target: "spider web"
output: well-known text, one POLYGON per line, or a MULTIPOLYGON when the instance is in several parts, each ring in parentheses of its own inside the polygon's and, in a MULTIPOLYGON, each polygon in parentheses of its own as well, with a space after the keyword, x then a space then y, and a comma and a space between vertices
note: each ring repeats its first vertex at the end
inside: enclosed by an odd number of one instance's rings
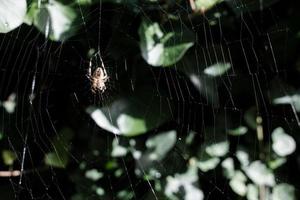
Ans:
MULTIPOLYGON (((113 140, 130 142, 130 139, 108 133, 97 126, 84 111, 88 105, 105 106, 124 91, 134 91, 140 82, 136 81, 140 75, 136 65, 138 58, 127 57, 131 49, 126 49, 126 44, 118 44, 115 36, 122 35, 122 39, 140 43, 136 31, 141 18, 154 19, 150 11, 157 9, 161 13, 166 12, 160 5, 132 4, 139 14, 134 14, 127 8, 100 2, 92 7, 87 14, 81 13, 81 29, 69 41, 62 43, 51 42, 34 28, 24 25, 10 33, 1 36, 0 53, 0 93, 2 102, 15 96, 16 106, 13 114, 8 114, 6 109, 2 109, 1 131, 6 136, 0 141, 2 147, 16 153, 16 162, 9 168, 0 166, 2 172, 16 173, 2 176, 0 186, 4 199, 70 199, 82 191, 88 191, 84 199, 126 199, 119 195, 121 191, 128 190, 131 196, 127 199, 163 199, 158 191, 154 181, 150 178, 144 164, 127 157, 120 158, 117 162, 119 168, 124 171, 120 177, 114 177, 114 172, 105 169, 103 163, 110 164, 113 140), (86 77, 90 58, 95 66, 101 66, 97 54, 101 56, 110 78, 105 92, 95 95, 91 93, 89 81, 86 77), (57 140, 68 154, 69 162, 67 170, 44 165, 44 156, 53 151, 60 157, 56 144, 57 140), (101 190, 91 189, 90 183, 84 180, 84 173, 81 169, 102 169, 104 173, 99 184, 108 195, 104 198, 97 195, 101 190), (75 136, 71 141, 64 142, 65 127, 69 127, 75 136), (129 18, 131 23, 125 25, 123 20, 129 18)), ((283 16, 277 11, 283 3, 254 12, 249 11, 254 3, 249 2, 233 1, 230 8, 225 2, 217 5, 213 8, 216 14, 205 14, 194 21, 188 4, 176 4, 172 15, 178 17, 179 25, 169 18, 165 18, 166 29, 182 33, 188 28, 195 38, 194 48, 186 53, 185 57, 172 68, 158 68, 147 66, 144 79, 148 79, 157 88, 154 95, 174 106, 171 122, 163 126, 162 130, 167 129, 174 129, 178 132, 176 145, 166 159, 157 163, 158 167, 170 175, 183 172, 187 163, 186 154, 191 154, 196 156, 196 152, 191 153, 187 144, 181 143, 191 131, 196 133, 194 139, 199 147, 211 134, 216 137, 219 131, 225 131, 244 124, 244 115, 251 106, 256 108, 257 114, 263 118, 264 131, 270 133, 278 123, 292 133, 298 130, 300 122, 294 107, 273 108, 265 91, 274 89, 282 94, 289 94, 290 90, 283 81, 295 81, 294 72, 289 66, 291 56, 286 54, 291 45, 289 40, 291 32, 287 23, 282 21, 283 16), (203 70, 216 63, 230 63, 231 69, 221 76, 215 79, 202 75, 203 70), (230 18, 234 25, 230 26, 225 24, 226 18, 230 18)), ((199 180, 205 199, 235 199, 226 182, 217 169, 208 173, 199 172, 199 180)), ((286 177, 275 177, 278 182, 288 180, 290 174, 286 173, 286 177)), ((139 136, 137 140, 146 141, 148 136, 139 136)), ((254 151, 251 156, 257 157, 260 152, 254 151)), ((249 144, 241 139, 236 144, 249 144)), ((249 148, 256 149, 259 144, 255 144, 249 148)), ((267 135, 267 140, 271 142, 271 136, 267 135)), ((157 129, 150 134, 161 132, 157 129)))

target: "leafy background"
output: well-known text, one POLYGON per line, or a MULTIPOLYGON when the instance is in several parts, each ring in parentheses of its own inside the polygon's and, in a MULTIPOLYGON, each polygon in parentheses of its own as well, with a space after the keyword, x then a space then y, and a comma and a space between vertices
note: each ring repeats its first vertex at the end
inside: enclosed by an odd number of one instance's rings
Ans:
POLYGON ((1 110, 0 135, 0 194, 2 199, 175 199, 198 200, 205 199, 296 200, 299 195, 299 156, 298 152, 300 99, 299 92, 299 41, 300 37, 299 2, 291 0, 270 0, 254 1, 212 0, 168 1, 147 0, 143 1, 123 0, 41 0, 1 0, 0 5, 0 77, 1 110), (110 77, 105 93, 93 94, 90 89, 91 84, 86 75, 89 62, 96 67, 101 65, 101 56, 110 77))

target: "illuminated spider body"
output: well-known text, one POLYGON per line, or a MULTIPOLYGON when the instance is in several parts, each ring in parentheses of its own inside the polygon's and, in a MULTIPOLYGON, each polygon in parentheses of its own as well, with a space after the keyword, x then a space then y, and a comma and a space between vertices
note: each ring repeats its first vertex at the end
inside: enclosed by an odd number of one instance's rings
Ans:
POLYGON ((97 67, 92 73, 92 63, 90 60, 89 71, 88 69, 88 74, 87 76, 91 83, 91 91, 95 94, 99 92, 102 93, 106 90, 106 83, 109 79, 109 78, 105 69, 102 59, 100 58, 102 64, 101 67, 97 67))

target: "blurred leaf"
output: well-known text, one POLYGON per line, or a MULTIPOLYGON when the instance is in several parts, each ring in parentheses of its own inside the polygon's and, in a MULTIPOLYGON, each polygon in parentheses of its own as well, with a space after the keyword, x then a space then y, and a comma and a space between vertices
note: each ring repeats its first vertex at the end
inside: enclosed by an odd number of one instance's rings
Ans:
POLYGON ((210 170, 215 169, 220 162, 220 159, 215 157, 214 157, 205 156, 201 158, 197 163, 197 165, 201 171, 206 172, 210 170))
POLYGON ((192 159, 191 158, 190 163, 190 164, 187 171, 185 173, 181 174, 177 174, 176 173, 174 177, 168 176, 167 178, 167 182, 165 190, 165 195, 171 199, 179 199, 175 196, 179 194, 180 194, 180 188, 184 188, 184 195, 182 194, 184 200, 200 200, 204 199, 204 196, 202 191, 196 187, 198 179, 198 176, 196 164, 196 160, 192 159))
POLYGON ((119 140, 116 138, 115 137, 112 143, 112 149, 113 147, 111 154, 112 157, 122 157, 126 155, 128 151, 127 148, 119 144, 119 140))
POLYGON ((71 7, 54 0, 50 2, 46 3, 41 3, 40 9, 37 4, 33 4, 27 17, 27 23, 31 24, 30 21, 43 33, 52 40, 57 41, 63 41, 74 35, 76 30, 74 24, 78 14, 77 14, 76 10, 71 7))
POLYGON ((247 187, 245 183, 247 180, 246 176, 240 171, 237 171, 232 178, 229 183, 230 186, 233 191, 237 194, 241 196, 245 196, 247 192, 247 187))
POLYGON ((230 135, 237 136, 243 135, 247 133, 248 129, 247 127, 241 126, 235 129, 232 129, 228 130, 228 132, 230 135))
POLYGON ((127 200, 129 200, 134 199, 134 195, 131 191, 123 190, 121 192, 120 190, 117 194, 118 199, 127 200))
POLYGON ((274 152, 278 155, 283 157, 291 154, 295 151, 296 147, 296 143, 294 139, 292 137, 285 133, 284 129, 280 127, 279 127, 272 131, 272 142, 273 140, 272 148, 274 152))
POLYGON ((90 5, 94 3, 98 1, 95 0, 75 0, 78 5, 83 5, 81 6, 90 5))
POLYGON ((164 132, 157 135, 148 139, 146 142, 146 146, 148 149, 146 153, 150 160, 152 160, 161 161, 173 147, 176 143, 177 140, 176 131, 172 130, 173 131, 164 132))
POLYGON ((241 164, 242 167, 244 167, 248 166, 250 162, 249 158, 249 154, 245 151, 241 149, 239 149, 238 151, 237 149, 236 156, 237 158, 241 164))
POLYGON ((114 160, 109 160, 111 161, 106 162, 105 167, 107 170, 112 170, 117 168, 118 167, 118 163, 114 160))
POLYGON ((286 158, 279 157, 281 158, 277 158, 273 160, 269 161, 268 165, 269 165, 270 168, 274 170, 275 169, 276 169, 281 166, 285 163, 286 163, 286 158))
POLYGON ((248 126, 249 127, 253 129, 254 130, 256 130, 257 125, 256 122, 256 117, 257 111, 256 107, 252 106, 254 107, 250 107, 246 112, 244 116, 244 118, 248 126))
POLYGON ((2 153, 2 157, 4 164, 9 166, 13 165, 14 161, 18 158, 17 157, 15 153, 9 150, 3 150, 2 153))
POLYGON ((14 113, 16 106, 16 94, 14 93, 10 95, 6 101, 2 102, 2 105, 4 109, 5 109, 7 113, 11 114, 14 113))
POLYGON ((166 34, 162 32, 160 28, 158 23, 151 23, 143 21, 139 29, 140 42, 140 46, 142 53, 143 58, 146 60, 149 65, 156 66, 169 66, 174 64, 180 60, 188 49, 193 46, 192 42, 173 43, 169 41, 175 37, 175 33, 171 32, 166 34))
POLYGON ((228 141, 222 141, 220 142, 216 142, 211 144, 207 146, 206 146, 205 150, 207 154, 213 157, 215 156, 217 157, 221 157, 227 154, 229 150, 229 145, 228 141))
POLYGON ((220 76, 224 74, 226 72, 231 68, 231 64, 229 63, 217 63, 215 64, 210 66, 205 69, 204 72, 205 74, 211 76, 215 77, 220 76))
POLYGON ((284 183, 283 183, 276 185, 273 189, 272 196, 272 200, 296 200, 295 193, 295 188, 291 185, 284 183))
POLYGON ((221 165, 223 169, 223 174, 224 174, 226 178, 231 179, 234 175, 235 174, 234 161, 232 158, 226 158, 226 159, 222 161, 221 165))
POLYGON ((69 152, 68 152, 70 149, 70 142, 73 136, 73 131, 67 128, 63 128, 54 139, 52 142, 53 150, 53 152, 47 153, 45 156, 45 163, 50 166, 60 168, 65 168, 68 163, 69 159, 69 152))
POLYGON ((27 4, 26 0, 1 0, 0 3, 0 11, 1 15, 0 20, 0 33, 6 33, 11 31, 21 25, 26 14, 27 8, 27 4))
POLYGON ((205 11, 211 8, 215 5, 221 1, 222 0, 195 0, 196 9, 198 10, 205 11))
POLYGON ((100 196, 103 196, 105 194, 105 190, 103 188, 99 187, 98 186, 95 190, 96 194, 100 196))
POLYGON ((289 104, 294 107, 297 112, 300 112, 300 95, 296 94, 292 95, 289 95, 281 97, 276 98, 273 100, 273 104, 277 105, 284 104, 289 104))
POLYGON ((137 149, 132 149, 132 154, 136 161, 136 174, 140 176, 144 176, 146 173, 148 181, 150 179, 156 179, 160 177, 161 177, 161 170, 165 170, 160 167, 160 162, 164 159, 165 159, 168 154, 174 146, 176 143, 177 139, 177 135, 176 131, 172 130, 171 131, 163 132, 156 135, 147 139, 146 144, 147 149, 145 151, 135 150, 137 149))
POLYGON ((256 186, 252 184, 248 184, 247 187, 247 200, 259 200, 259 192, 257 186, 256 186))
POLYGON ((4 136, 3 132, 1 130, 0 132, 0 140, 2 140, 4 136))
POLYGON ((249 166, 245 168, 245 171, 247 175, 255 184, 260 185, 272 186, 275 185, 275 178, 273 173, 269 168, 268 170, 267 166, 260 161, 253 161, 249 166))
POLYGON ((138 135, 143 134, 157 127, 167 121, 171 117, 170 113, 169 106, 167 106, 167 102, 157 97, 146 94, 144 90, 143 94, 139 95, 135 94, 129 97, 125 97, 117 99, 109 105, 101 108, 92 107, 88 107, 87 111, 98 126, 112 133, 120 135, 129 136, 134 136, 138 135))
POLYGON ((89 179, 93 181, 97 181, 103 177, 103 173, 98 171, 97 169, 90 169, 92 170, 88 170, 85 172, 85 176, 88 180, 89 179))

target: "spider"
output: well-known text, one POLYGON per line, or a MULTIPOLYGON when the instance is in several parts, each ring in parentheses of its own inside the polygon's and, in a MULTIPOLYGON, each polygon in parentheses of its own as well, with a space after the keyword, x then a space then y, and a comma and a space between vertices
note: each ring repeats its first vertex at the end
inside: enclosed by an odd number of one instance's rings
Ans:
POLYGON ((101 67, 97 67, 92 73, 92 59, 90 60, 89 65, 88 74, 87 76, 91 83, 91 91, 95 94, 99 92, 103 93, 106 89, 106 85, 105 85, 108 80, 109 80, 109 76, 108 76, 104 66, 103 60, 102 59, 100 55, 101 67))

